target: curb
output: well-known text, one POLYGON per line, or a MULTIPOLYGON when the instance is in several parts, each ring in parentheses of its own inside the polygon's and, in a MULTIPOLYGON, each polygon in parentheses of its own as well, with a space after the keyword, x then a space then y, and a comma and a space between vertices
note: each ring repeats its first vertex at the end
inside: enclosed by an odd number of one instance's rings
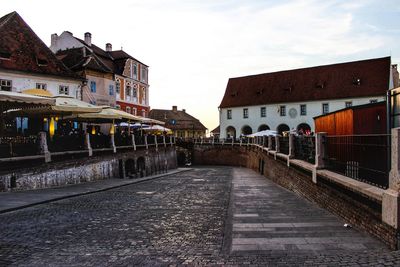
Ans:
POLYGON ((69 198, 71 198, 79 196, 87 195, 99 192, 107 191, 113 189, 139 183, 156 179, 163 177, 169 176, 175 174, 184 172, 192 170, 192 168, 181 168, 179 169, 178 169, 168 173, 160 174, 155 175, 132 180, 132 182, 127 183, 108 187, 86 192, 72 194, 54 198, 49 199, 32 203, 23 205, 16 207, 8 208, 1 210, 0 209, 0 214, 2 214, 22 209, 38 205, 52 202, 69 198))

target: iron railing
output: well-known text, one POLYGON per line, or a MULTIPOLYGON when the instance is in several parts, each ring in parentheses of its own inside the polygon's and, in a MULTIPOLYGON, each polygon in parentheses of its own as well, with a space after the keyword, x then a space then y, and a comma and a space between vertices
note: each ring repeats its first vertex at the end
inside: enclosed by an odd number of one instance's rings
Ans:
POLYGON ((306 161, 310 163, 315 164, 315 136, 298 135, 300 136, 294 136, 294 158, 306 161))
POLYGON ((111 146, 110 142, 111 140, 109 135, 90 135, 90 140, 91 148, 93 149, 110 148, 111 146))
POLYGON ((75 151, 80 150, 84 150, 85 148, 85 136, 82 134, 75 134, 71 135, 66 135, 60 136, 56 135, 51 138, 47 139, 48 150, 51 152, 75 151))
POLYGON ((39 148, 37 142, 37 136, 16 136, 14 137, 0 137, 0 158, 19 157, 37 155, 39 154, 39 148))
POLYGON ((119 134, 115 134, 114 137, 114 141, 116 146, 132 146, 132 137, 131 135, 119 134))
POLYGON ((383 134, 381 135, 363 135, 341 136, 327 136, 326 141, 326 156, 327 168, 335 172, 340 173, 348 177, 375 185, 384 188, 388 188, 388 177, 390 169, 389 163, 390 149, 390 135, 383 134))
POLYGON ((280 151, 278 152, 288 155, 289 153, 289 137, 279 137, 279 149, 280 151))

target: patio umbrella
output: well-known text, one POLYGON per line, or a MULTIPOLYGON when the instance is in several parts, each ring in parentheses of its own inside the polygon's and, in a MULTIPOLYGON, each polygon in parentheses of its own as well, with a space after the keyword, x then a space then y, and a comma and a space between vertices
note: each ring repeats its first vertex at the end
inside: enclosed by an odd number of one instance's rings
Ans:
POLYGON ((48 91, 43 89, 38 89, 35 88, 31 89, 27 89, 22 91, 22 93, 36 96, 50 97, 54 96, 48 91))

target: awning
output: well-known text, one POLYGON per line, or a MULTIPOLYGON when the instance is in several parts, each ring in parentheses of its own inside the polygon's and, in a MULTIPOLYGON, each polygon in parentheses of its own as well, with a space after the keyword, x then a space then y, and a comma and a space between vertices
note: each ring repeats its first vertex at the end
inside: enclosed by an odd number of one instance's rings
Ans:
POLYGON ((70 96, 56 96, 54 97, 48 98, 56 102, 50 106, 42 107, 27 109, 21 109, 8 113, 15 116, 24 116, 28 117, 43 116, 47 115, 52 116, 52 115, 57 116, 64 116, 73 114, 84 113, 94 113, 101 112, 102 108, 74 98, 70 96))
POLYGON ((0 101, 1 109, 4 111, 10 109, 24 108, 28 107, 47 106, 53 105, 55 104, 55 100, 54 99, 35 96, 25 94, 16 92, 2 91, 0 89, 0 101))
POLYGON ((149 118, 138 116, 144 124, 145 123, 150 124, 165 125, 165 122, 149 118))
POLYGON ((22 93, 36 96, 51 97, 54 95, 52 94, 48 91, 43 89, 38 89, 34 88, 32 89, 27 89, 22 91, 22 93))

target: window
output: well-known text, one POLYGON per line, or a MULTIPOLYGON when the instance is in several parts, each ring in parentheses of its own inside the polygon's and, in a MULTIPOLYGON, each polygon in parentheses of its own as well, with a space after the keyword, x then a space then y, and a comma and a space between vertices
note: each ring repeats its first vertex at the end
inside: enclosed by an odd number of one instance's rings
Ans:
POLYGON ((352 106, 352 101, 346 101, 345 104, 346 109, 347 108, 352 106))
POLYGON ((59 88, 59 94, 62 95, 69 95, 69 87, 64 85, 60 85, 59 88))
POLYGON ((47 89, 47 85, 43 83, 36 83, 36 89, 41 89, 46 90, 47 89))
POLYGON ((249 116, 248 112, 248 108, 244 108, 243 111, 243 118, 248 118, 248 114, 249 116))
POLYGON ((142 117, 146 117, 146 110, 142 110, 142 117))
POLYGON ((116 109, 120 110, 121 108, 121 106, 117 104, 116 107, 116 109))
POLYGON ((300 107, 300 115, 302 116, 306 116, 307 114, 307 106, 305 104, 301 104, 300 107))
POLYGON ((109 85, 109 95, 112 96, 114 95, 114 86, 113 85, 109 85))
POLYGON ((286 106, 280 106, 279 110, 280 114, 280 116, 286 116, 286 106))
POLYGON ((137 73, 138 73, 137 69, 137 65, 135 62, 133 65, 133 77, 131 78, 137 79, 137 73))
POLYGON ((119 79, 117 80, 116 81, 116 93, 119 94, 120 94, 120 89, 121 83, 119 79))
POLYGON ((126 95, 125 99, 128 101, 131 101, 131 94, 132 92, 131 87, 132 86, 128 85, 126 87, 126 95))
POLYGON ((377 103, 379 101, 376 99, 372 99, 371 98, 370 103, 377 103))
POLYGON ((227 110, 227 119, 232 119, 232 110, 227 110))
POLYGON ((132 108, 132 114, 135 115, 137 114, 137 109, 136 108, 132 108))
POLYGON ((135 84, 134 84, 132 92, 132 98, 134 102, 137 102, 137 87, 136 89, 137 85, 135 84))
POLYGON ((0 90, 5 91, 11 91, 12 87, 12 81, 10 80, 2 80, 1 78, 0 83, 0 90))
POLYGON ((96 93, 96 82, 95 81, 91 81, 90 84, 90 89, 92 93, 96 93))
POLYGON ((141 81, 146 82, 147 80, 147 69, 143 67, 141 69, 141 81))
POLYGON ((329 113, 329 103, 323 103, 322 106, 322 114, 326 114, 329 113))
POLYGON ((131 113, 131 108, 130 107, 126 107, 126 111, 127 113, 131 113))
POLYGON ((261 107, 260 110, 260 116, 262 117, 266 117, 266 107, 261 107))

